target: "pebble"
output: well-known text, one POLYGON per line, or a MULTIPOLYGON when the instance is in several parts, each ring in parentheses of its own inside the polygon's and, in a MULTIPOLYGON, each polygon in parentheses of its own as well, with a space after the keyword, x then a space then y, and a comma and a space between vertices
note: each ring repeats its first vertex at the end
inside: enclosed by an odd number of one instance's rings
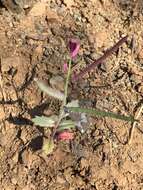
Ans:
POLYGON ((142 94, 143 94, 143 84, 139 86, 138 91, 142 94))
POLYGON ((57 176, 57 181, 56 179, 57 183, 63 184, 67 182, 66 181, 63 177, 59 176, 57 176))
POLYGON ((0 120, 3 120, 5 118, 5 114, 4 109, 2 105, 0 105, 0 120))
POLYGON ((43 3, 40 2, 36 3, 30 11, 29 14, 31 16, 41 16, 45 14, 46 14, 46 3, 43 3))

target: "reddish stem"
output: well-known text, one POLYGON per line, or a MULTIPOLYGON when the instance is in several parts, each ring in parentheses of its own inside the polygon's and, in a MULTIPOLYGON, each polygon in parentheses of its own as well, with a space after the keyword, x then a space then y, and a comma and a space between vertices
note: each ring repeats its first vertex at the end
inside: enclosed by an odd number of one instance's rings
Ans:
POLYGON ((120 46, 125 42, 126 42, 128 36, 126 36, 124 37, 117 42, 114 46, 109 49, 107 49, 103 56, 102 56, 96 60, 91 64, 89 65, 85 68, 79 73, 74 75, 72 79, 73 79, 73 81, 79 80, 78 79, 83 77, 86 73, 93 69, 93 68, 99 64, 104 62, 104 60, 110 56, 113 52, 117 51, 120 46))

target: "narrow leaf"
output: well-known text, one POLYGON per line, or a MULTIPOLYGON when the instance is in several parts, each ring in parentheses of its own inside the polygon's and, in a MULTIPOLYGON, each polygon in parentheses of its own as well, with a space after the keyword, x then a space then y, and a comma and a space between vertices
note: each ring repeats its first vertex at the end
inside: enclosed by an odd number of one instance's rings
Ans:
POLYGON ((62 131, 68 129, 75 128, 75 123, 71 120, 63 120, 60 124, 57 130, 58 131, 62 131))
POLYGON ((41 127, 53 127, 54 126, 56 122, 58 117, 56 116, 44 117, 46 116, 37 116, 31 120, 33 121, 35 125, 37 125, 41 127))
POLYGON ((74 122, 71 120, 63 120, 60 124, 60 126, 73 125, 74 125, 74 122))
POLYGON ((60 100, 63 101, 64 99, 64 94, 58 90, 57 90, 45 85, 45 84, 37 79, 35 79, 36 82, 38 86, 42 91, 46 93, 50 96, 60 100))
POLYGON ((122 120, 126 121, 130 121, 132 122, 137 121, 133 118, 135 117, 129 116, 125 116, 110 112, 103 111, 96 109, 89 109, 77 107, 68 107, 67 109, 72 112, 80 113, 84 113, 89 114, 95 116, 108 117, 122 120))
POLYGON ((51 140, 46 140, 44 141, 42 149, 45 154, 48 155, 52 153, 54 148, 54 144, 53 140, 49 139, 51 140))

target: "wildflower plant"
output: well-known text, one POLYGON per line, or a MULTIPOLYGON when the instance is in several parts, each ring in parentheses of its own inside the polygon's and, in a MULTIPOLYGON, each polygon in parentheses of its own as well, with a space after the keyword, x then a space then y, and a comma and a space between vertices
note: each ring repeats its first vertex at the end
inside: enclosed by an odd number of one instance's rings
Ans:
MULTIPOLYGON (((45 84, 37 79, 35 79, 36 82, 38 86, 41 90, 54 98, 59 99, 57 100, 62 101, 62 102, 58 117, 57 115, 53 115, 48 117, 44 116, 36 116, 36 117, 32 119, 33 123, 38 126, 43 127, 51 128, 52 131, 50 139, 48 139, 44 142, 43 147, 43 151, 47 154, 48 154, 52 153, 55 146, 55 141, 58 140, 71 140, 74 138, 74 134, 71 130, 76 127, 83 133, 85 132, 83 125, 87 125, 87 116, 88 114, 94 116, 108 117, 122 120, 127 121, 133 122, 136 120, 131 116, 125 116, 110 112, 103 111, 96 109, 92 109, 81 108, 79 105, 79 100, 72 100, 71 102, 67 102, 68 92, 68 87, 71 75, 72 62, 73 62, 77 55, 80 47, 80 43, 75 39, 71 39, 69 42, 70 60, 66 63, 64 63, 63 68, 64 72, 66 72, 66 79, 64 87, 64 93, 62 93, 62 92, 45 85, 45 84), (74 117, 75 115, 73 114, 78 114, 74 117)), ((114 51, 118 49, 118 47, 124 43, 127 38, 128 37, 124 37, 115 45, 114 45, 111 49, 107 50, 103 56, 93 63, 88 65, 85 69, 78 74, 72 76, 72 80, 74 81, 76 80, 92 69, 96 64, 100 63, 114 51)))

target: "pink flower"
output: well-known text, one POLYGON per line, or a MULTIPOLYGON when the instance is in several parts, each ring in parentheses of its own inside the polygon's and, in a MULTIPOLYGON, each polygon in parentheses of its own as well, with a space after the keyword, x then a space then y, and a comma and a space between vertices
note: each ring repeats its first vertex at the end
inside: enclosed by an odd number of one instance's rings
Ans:
POLYGON ((72 140, 74 138, 73 133, 65 131, 58 134, 58 140, 72 140))
POLYGON ((75 58, 78 53, 80 46, 80 45, 79 41, 75 39, 71 39, 69 42, 69 46, 71 57, 73 60, 75 58))
POLYGON ((68 64, 65 62, 63 66, 63 71, 66 73, 68 69, 68 64))

